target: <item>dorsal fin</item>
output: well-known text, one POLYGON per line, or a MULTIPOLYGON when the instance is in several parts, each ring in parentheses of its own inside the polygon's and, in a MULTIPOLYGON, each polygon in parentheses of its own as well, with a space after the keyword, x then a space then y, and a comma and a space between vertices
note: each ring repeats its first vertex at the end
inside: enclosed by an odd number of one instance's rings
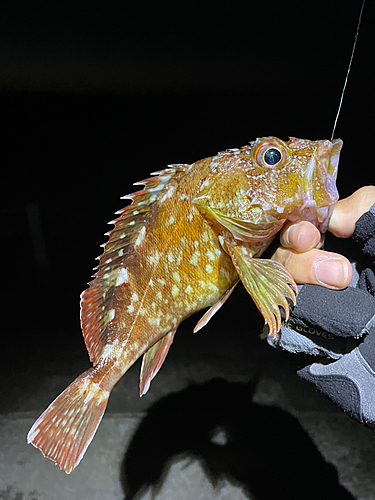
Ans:
POLYGON ((189 165, 172 165, 167 169, 152 173, 155 176, 138 182, 134 185, 144 184, 144 189, 121 198, 130 199, 132 203, 116 213, 121 216, 109 223, 114 223, 114 229, 107 233, 109 240, 101 246, 105 249, 99 258, 99 264, 96 268, 95 279, 89 283, 89 288, 81 294, 81 326, 85 342, 91 361, 96 364, 107 341, 108 326, 112 319, 111 305, 115 287, 127 280, 126 269, 126 260, 133 249, 142 228, 147 224, 148 218, 154 204, 163 197, 173 181, 178 179, 185 171, 189 165))

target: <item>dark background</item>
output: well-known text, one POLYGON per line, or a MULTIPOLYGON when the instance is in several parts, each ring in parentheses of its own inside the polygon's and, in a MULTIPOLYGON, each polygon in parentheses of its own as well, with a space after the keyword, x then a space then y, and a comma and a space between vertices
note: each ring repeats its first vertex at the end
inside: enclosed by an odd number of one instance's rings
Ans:
MULTIPOLYGON (((12 0, 2 7, 0 31, 1 222, 2 328, 4 337, 19 343, 22 331, 35 349, 47 338, 66 342, 68 333, 76 340, 79 329, 79 295, 89 280, 106 231, 111 228, 105 224, 127 203, 118 198, 135 190, 132 183, 171 163, 190 163, 230 147, 239 147, 259 136, 274 135, 284 139, 291 136, 313 139, 330 139, 353 44, 361 2, 356 0, 254 1, 193 2, 85 1, 80 0, 57 2, 12 0)), ((369 1, 365 8, 355 56, 335 136, 344 139, 337 186, 344 198, 360 186, 373 183, 373 163, 374 70, 374 3, 369 1)))

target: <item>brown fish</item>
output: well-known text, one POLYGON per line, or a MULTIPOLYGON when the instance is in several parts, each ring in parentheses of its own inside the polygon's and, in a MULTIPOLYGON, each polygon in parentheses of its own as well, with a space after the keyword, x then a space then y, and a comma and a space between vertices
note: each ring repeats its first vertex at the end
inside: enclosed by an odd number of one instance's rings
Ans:
POLYGON ((260 138, 239 149, 231 149, 189 165, 173 165, 136 184, 144 184, 144 189, 125 197, 133 203, 120 211, 100 259, 95 278, 81 297, 81 323, 85 341, 93 366, 74 381, 61 395, 57 397, 33 425, 27 439, 69 474, 80 462, 101 420, 112 388, 136 360, 143 355, 140 379, 140 395, 146 393, 153 378, 162 366, 178 326, 185 318, 202 309, 210 307, 196 326, 195 331, 203 327, 228 298, 240 279, 265 318, 271 335, 280 330, 280 306, 289 314, 288 296, 294 304, 296 284, 283 266, 271 260, 258 258, 287 220, 307 220, 315 224, 322 232, 326 230, 333 207, 338 198, 336 183, 337 169, 342 140, 311 141, 291 138, 287 143, 274 137, 260 138))

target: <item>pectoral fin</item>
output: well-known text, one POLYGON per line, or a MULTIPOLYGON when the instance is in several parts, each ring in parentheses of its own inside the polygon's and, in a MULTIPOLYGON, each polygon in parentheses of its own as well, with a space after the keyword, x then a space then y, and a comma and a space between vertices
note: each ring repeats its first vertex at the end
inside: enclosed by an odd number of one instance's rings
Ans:
POLYGON ((173 330, 151 347, 143 356, 140 378, 140 397, 147 393, 151 382, 158 372, 163 364, 173 341, 176 330, 173 330))
POLYGON ((286 219, 279 220, 273 217, 269 216, 268 219, 260 220, 258 214, 256 218, 247 220, 237 217, 224 214, 218 209, 201 204, 199 198, 193 201, 199 209, 210 214, 215 220, 230 231, 234 238, 241 241, 255 241, 264 240, 276 234, 280 230, 286 219))
POLYGON ((289 314, 289 306, 285 296, 290 297, 294 305, 296 304, 296 297, 293 289, 297 292, 297 287, 292 277, 286 269, 280 264, 270 259, 265 259, 251 258, 248 254, 246 246, 228 247, 228 250, 242 282, 258 308, 262 314, 266 323, 269 327, 269 334, 275 335, 280 330, 281 324, 281 318, 279 306, 284 308, 287 321, 289 314))

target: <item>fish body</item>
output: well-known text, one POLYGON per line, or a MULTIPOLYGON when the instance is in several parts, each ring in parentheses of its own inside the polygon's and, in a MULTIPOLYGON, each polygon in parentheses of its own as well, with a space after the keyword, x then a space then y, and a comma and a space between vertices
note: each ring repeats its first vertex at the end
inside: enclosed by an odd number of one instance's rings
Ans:
POLYGON ((295 283, 287 271, 273 260, 259 258, 286 221, 310 220, 323 232, 327 229, 331 211, 339 196, 335 185, 341 141, 310 141, 291 138, 287 143, 271 136, 252 142, 240 149, 228 150, 190 165, 174 165, 137 184, 144 184, 144 189, 123 198, 131 199, 133 203, 120 211, 101 256, 94 279, 81 297, 81 323, 85 341, 93 366, 74 381, 47 409, 34 424, 27 439, 68 473, 76 467, 92 439, 104 413, 111 389, 135 361, 143 355, 140 382, 140 395, 146 394, 152 379, 164 362, 178 325, 187 317, 200 310, 210 307, 199 322, 195 331, 203 327, 228 298, 240 279, 264 316, 271 334, 276 334, 281 324, 279 306, 289 313, 288 296, 295 304, 295 283))

